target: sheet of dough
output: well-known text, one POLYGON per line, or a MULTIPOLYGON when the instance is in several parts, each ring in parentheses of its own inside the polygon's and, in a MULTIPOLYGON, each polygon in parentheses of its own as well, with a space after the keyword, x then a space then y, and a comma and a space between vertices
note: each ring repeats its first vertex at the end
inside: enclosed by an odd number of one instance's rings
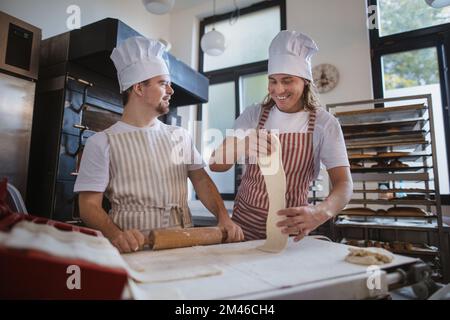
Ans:
POLYGON ((222 274, 222 270, 218 267, 214 261, 206 256, 200 251, 193 249, 197 252, 193 256, 192 252, 188 252, 182 248, 176 249, 157 251, 142 251, 134 253, 121 255, 128 266, 127 270, 137 282, 143 282, 147 283, 154 282, 165 282, 214 276, 222 274), (180 261, 185 261, 185 263, 182 262, 180 266, 180 261))
POLYGON ((286 247, 288 239, 288 235, 281 232, 281 228, 276 226, 277 223, 285 219, 285 218, 276 214, 276 212, 286 207, 285 201, 286 187, 286 178, 283 166, 281 144, 277 136, 271 134, 272 144, 275 148, 275 151, 268 157, 258 157, 258 164, 264 177, 266 188, 268 193, 269 203, 269 210, 266 225, 266 230, 267 238, 263 246, 256 248, 265 252, 276 253, 283 251, 286 247))

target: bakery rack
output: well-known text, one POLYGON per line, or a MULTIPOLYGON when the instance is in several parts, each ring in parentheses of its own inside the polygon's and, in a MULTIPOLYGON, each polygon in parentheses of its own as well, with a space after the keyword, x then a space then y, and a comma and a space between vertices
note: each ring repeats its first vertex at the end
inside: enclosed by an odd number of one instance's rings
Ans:
POLYGON ((333 220, 331 236, 334 240, 360 246, 370 246, 383 247, 396 253, 419 257, 430 264, 433 268, 435 277, 446 282, 450 281, 449 248, 448 237, 449 227, 443 224, 436 153, 435 134, 431 94, 329 104, 326 109, 337 118, 342 128, 349 158, 354 186, 353 196, 348 206, 333 220))

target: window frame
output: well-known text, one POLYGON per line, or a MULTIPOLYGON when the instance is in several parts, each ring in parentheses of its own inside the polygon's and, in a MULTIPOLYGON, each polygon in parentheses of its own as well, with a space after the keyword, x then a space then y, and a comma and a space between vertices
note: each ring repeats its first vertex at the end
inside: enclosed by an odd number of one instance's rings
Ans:
MULTIPOLYGON (((380 37, 378 28, 369 29, 370 49, 372 71, 373 93, 375 99, 379 99, 384 98, 383 87, 383 81, 382 58, 385 55, 405 52, 413 50, 423 49, 432 47, 436 48, 438 58, 439 74, 441 90, 443 120, 445 136, 450 137, 450 70, 450 23, 439 25, 380 37)), ((450 138, 446 139, 447 166, 450 167, 450 138)), ((441 194, 441 200, 443 205, 450 205, 450 194, 441 194)), ((370 6, 376 5, 378 10, 378 0, 367 0, 367 5, 370 6)), ((442 177, 450 180, 450 172, 448 177, 442 177)))
MULTIPOLYGON (((240 78, 247 75, 268 72, 268 60, 259 61, 206 72, 203 71, 204 65, 204 54, 200 46, 201 40, 205 32, 206 26, 215 23, 228 20, 233 12, 228 12, 223 14, 214 16, 207 17, 200 21, 200 31, 198 45, 199 58, 198 62, 199 68, 199 72, 206 76, 209 80, 211 85, 227 82, 234 82, 235 86, 235 113, 237 118, 240 114, 241 107, 240 90, 240 78)), ((286 0, 266 0, 241 9, 240 10, 240 17, 253 13, 274 7, 280 7, 280 30, 286 30, 287 26, 286 11, 286 0)), ((238 186, 237 175, 239 170, 235 170, 235 193, 221 193, 222 198, 225 200, 234 200, 237 193, 238 186)), ((202 115, 203 107, 200 103, 197 107, 197 121, 202 121, 202 115)))

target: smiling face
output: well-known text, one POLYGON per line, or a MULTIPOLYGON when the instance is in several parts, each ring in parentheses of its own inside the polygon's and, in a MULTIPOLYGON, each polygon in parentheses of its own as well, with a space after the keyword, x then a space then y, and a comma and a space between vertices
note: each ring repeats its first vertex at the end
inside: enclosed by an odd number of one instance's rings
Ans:
POLYGON ((302 78, 286 74, 274 74, 269 76, 269 81, 268 90, 271 97, 274 100, 280 111, 288 113, 300 112, 303 108, 302 96, 304 91, 305 86, 305 82, 302 78))
POLYGON ((173 88, 171 87, 171 83, 170 76, 166 75, 163 75, 152 78, 145 83, 142 89, 142 98, 145 104, 153 108, 161 115, 167 114, 169 111, 170 99, 174 92, 173 88))

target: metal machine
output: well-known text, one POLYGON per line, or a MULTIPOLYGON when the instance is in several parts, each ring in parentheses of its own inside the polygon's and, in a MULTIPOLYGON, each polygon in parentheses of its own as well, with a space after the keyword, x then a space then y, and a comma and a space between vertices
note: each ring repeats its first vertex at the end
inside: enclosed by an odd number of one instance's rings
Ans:
POLYGON ((6 177, 11 184, 17 187, 24 198, 26 194, 27 177, 31 134, 36 82, 38 76, 39 50, 41 39, 41 30, 25 22, 4 13, 0 11, 0 178, 6 177))

